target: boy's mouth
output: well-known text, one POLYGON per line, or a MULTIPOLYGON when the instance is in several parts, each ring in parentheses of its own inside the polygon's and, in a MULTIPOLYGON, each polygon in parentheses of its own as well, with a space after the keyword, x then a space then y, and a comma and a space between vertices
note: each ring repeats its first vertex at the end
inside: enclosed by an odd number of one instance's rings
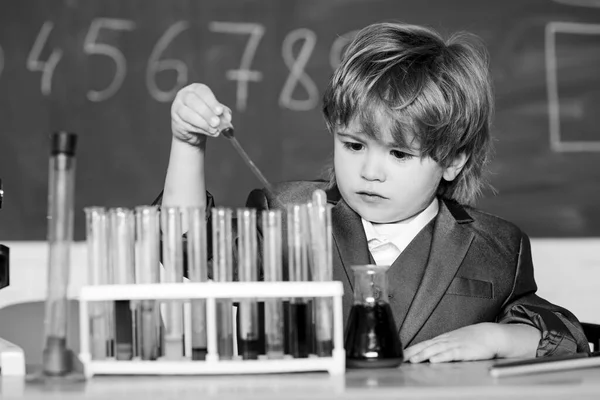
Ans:
POLYGON ((377 193, 368 191, 360 191, 356 193, 364 198, 376 200, 374 199, 387 199, 387 198, 377 193))

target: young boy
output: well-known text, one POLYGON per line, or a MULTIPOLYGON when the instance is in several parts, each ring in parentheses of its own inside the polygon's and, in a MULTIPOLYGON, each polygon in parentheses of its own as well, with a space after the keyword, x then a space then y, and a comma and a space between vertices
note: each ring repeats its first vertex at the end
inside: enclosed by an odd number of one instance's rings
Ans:
MULTIPOLYGON (((250 194, 246 205, 260 209, 307 201, 315 189, 325 189, 332 208, 334 278, 344 283, 344 311, 346 319, 352 303, 352 265, 375 263, 391 265, 389 272, 390 302, 407 360, 437 362, 551 355, 590 351, 581 326, 571 313, 536 296, 529 239, 516 225, 465 205, 474 202, 482 187, 482 175, 491 151, 490 122, 493 110, 493 100, 486 53, 459 35, 444 41, 436 32, 422 27, 390 23, 380 23, 363 28, 348 47, 324 94, 323 112, 334 141, 334 165, 330 182, 290 182, 276 185, 272 194, 258 189, 250 194)), ((173 138, 162 203, 166 205, 205 206, 204 156, 207 136, 219 136, 218 125, 231 121, 231 111, 218 101, 207 86, 193 83, 178 93, 171 110, 173 138)))

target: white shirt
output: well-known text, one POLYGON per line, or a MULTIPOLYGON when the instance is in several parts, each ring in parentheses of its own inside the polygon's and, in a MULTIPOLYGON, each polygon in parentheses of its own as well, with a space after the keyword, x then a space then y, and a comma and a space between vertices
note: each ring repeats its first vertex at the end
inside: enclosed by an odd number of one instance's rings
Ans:
POLYGON ((439 210, 439 204, 436 197, 433 202, 424 210, 415 216, 403 221, 387 224, 374 224, 361 218, 369 248, 374 260, 377 265, 392 265, 395 260, 415 237, 437 214, 439 210))

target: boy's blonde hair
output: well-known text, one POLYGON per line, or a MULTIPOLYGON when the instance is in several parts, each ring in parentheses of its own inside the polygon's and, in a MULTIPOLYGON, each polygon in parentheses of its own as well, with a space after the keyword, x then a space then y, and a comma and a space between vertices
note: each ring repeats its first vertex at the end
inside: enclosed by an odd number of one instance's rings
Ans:
MULTIPOLYGON (((451 182, 443 180, 438 189, 438 195, 466 204, 472 203, 480 193, 484 184, 483 173, 492 151, 490 127, 494 107, 487 52, 474 35, 457 34, 445 41, 435 30, 423 27, 396 23, 377 23, 362 29, 346 49, 343 59, 331 79, 323 96, 323 112, 329 130, 333 133, 339 126, 345 127, 355 118, 359 118, 365 134, 376 138, 378 134, 376 114, 383 112, 392 122, 394 140, 402 147, 414 138, 420 146, 421 156, 429 156, 445 168, 462 152, 468 157, 462 172, 451 182)), ((330 182, 335 186, 335 177, 332 172, 330 182)))

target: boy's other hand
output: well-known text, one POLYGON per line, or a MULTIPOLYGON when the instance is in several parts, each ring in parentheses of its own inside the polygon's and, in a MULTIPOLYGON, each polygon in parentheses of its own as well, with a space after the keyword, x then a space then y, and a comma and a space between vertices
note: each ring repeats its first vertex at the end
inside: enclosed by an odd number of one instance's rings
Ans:
POLYGON ((502 327, 496 323, 481 323, 474 325, 468 326, 443 334, 431 339, 406 348, 404 352, 404 357, 407 362, 416 363, 426 361, 433 363, 455 361, 480 360, 495 358, 499 354, 503 339, 502 327))
POLYGON ((181 89, 177 94, 171 106, 171 123, 173 136, 177 139, 195 146, 199 146, 205 142, 207 136, 215 137, 219 135, 219 131, 217 128, 221 123, 222 119, 230 123, 232 114, 229 108, 217 101, 216 97, 208 86, 198 83, 193 83, 181 89))

